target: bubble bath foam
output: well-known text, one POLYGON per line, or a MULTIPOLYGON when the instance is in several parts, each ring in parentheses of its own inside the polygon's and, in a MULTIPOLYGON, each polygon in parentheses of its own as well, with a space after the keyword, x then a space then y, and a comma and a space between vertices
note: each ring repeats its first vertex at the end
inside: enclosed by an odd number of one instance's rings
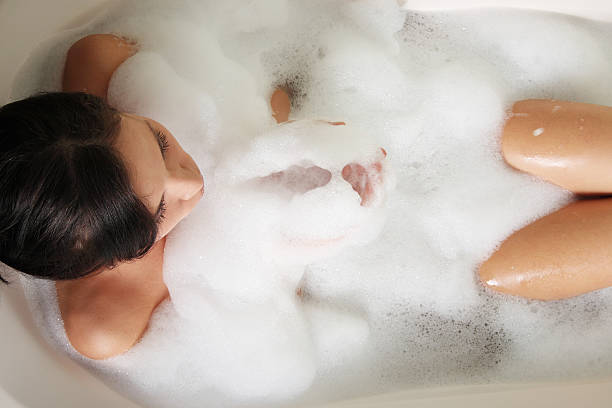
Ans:
POLYGON ((207 193, 195 210, 168 235, 163 274, 172 299, 157 307, 144 338, 126 354, 102 361, 89 360, 72 349, 64 334, 52 284, 23 279, 32 312, 47 339, 124 395, 148 407, 265 406, 304 404, 423 386, 592 378, 612 374, 612 292, 607 289, 568 300, 552 302, 525 301, 488 292, 477 284, 476 269, 509 234, 574 200, 567 191, 509 168, 500 156, 500 129, 513 101, 530 98, 550 98, 612 105, 610 25, 559 14, 502 9, 486 9, 455 12, 415 12, 401 7, 395 0, 322 1, 122 2, 84 26, 57 35, 39 46, 16 76, 11 97, 18 100, 40 90, 59 91, 66 51, 77 39, 92 33, 113 33, 137 40, 140 51, 120 66, 111 79, 108 101, 121 110, 148 116, 164 124, 195 159, 207 181, 207 193), (340 177, 343 166, 351 162, 372 163, 380 146, 386 151, 379 201, 373 206, 361 206, 358 194, 340 177), (305 191, 301 171, 265 189, 256 181, 282 170, 322 167, 332 174, 327 184, 305 191), (292 99, 292 124, 275 125, 267 102, 276 87, 287 89, 292 99), (323 121, 344 121, 347 126, 330 126, 323 121))

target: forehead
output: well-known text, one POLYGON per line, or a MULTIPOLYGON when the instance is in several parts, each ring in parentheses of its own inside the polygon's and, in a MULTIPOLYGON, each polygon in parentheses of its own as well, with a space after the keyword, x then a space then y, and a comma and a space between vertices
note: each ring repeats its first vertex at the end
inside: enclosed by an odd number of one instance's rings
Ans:
POLYGON ((128 171, 129 178, 135 193, 149 208, 154 213, 163 192, 164 178, 164 171, 163 159, 156 139, 150 129, 145 118, 133 115, 122 113, 120 130, 115 143, 116 148, 120 154, 128 171))

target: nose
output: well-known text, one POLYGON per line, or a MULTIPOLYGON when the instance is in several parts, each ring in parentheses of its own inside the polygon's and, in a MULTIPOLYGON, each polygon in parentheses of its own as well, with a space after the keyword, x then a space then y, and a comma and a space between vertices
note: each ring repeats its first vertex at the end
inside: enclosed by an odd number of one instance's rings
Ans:
POLYGON ((201 193, 204 185, 202 176, 199 170, 188 167, 183 167, 181 166, 170 173, 170 182, 167 190, 171 190, 172 195, 179 198, 181 200, 189 200, 196 195, 201 193))

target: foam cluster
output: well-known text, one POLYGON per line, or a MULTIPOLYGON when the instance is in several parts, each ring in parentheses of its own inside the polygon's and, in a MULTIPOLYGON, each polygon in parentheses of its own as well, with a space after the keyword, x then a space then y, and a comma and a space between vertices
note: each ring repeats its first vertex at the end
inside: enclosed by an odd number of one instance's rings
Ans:
MULTIPOLYGON (((49 39, 31 56, 16 79, 12 99, 23 98, 38 90, 59 90, 65 52, 74 41, 90 33, 109 32, 136 39, 141 50, 118 68, 110 83, 109 102, 121 110, 155 118, 167 127, 194 158, 205 176, 207 193, 197 207, 168 235, 163 274, 172 298, 157 308, 145 337, 127 353, 101 362, 72 355, 111 385, 147 407, 258 406, 315 402, 416 385, 547 379, 609 374, 612 363, 612 291, 606 290, 565 301, 548 303, 520 301, 484 291, 476 282, 476 269, 510 233, 573 200, 569 192, 508 167, 500 156, 499 137, 509 107, 517 99, 544 97, 612 105, 610 26, 557 14, 502 10, 478 10, 437 14, 412 12, 394 0, 218 1, 122 2, 87 25, 49 39), (380 178, 369 206, 342 174, 350 163, 369 168, 379 162, 380 178), (275 124, 267 101, 278 86, 291 93, 293 123, 275 124)), ((34 306, 34 313, 49 313, 34 306)))

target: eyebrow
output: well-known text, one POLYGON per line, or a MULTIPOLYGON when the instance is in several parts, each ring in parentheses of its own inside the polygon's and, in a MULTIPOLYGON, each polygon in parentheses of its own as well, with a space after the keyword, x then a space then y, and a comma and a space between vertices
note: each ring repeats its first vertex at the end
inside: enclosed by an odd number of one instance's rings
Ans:
MULTIPOLYGON (((163 157, 163 153, 161 149, 161 142, 159 139, 159 134, 152 126, 149 121, 145 120, 145 122, 149 128, 156 142, 163 157)), ((154 216, 157 222, 160 218, 161 214, 162 204, 164 200, 165 195, 164 191, 161 198, 155 213, 154 216)))

